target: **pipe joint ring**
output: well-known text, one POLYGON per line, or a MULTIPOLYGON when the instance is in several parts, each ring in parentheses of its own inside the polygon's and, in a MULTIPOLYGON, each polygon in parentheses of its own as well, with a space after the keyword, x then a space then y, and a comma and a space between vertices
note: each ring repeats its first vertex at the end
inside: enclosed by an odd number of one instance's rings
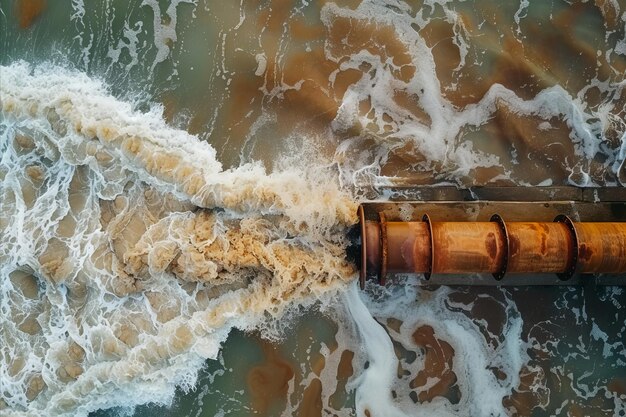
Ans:
POLYGON ((383 211, 379 213, 380 237, 381 259, 379 275, 379 284, 383 286, 385 285, 388 266, 388 247, 387 228, 387 224, 386 217, 383 211))
POLYGON ((365 213, 364 210, 363 205, 360 205, 358 209, 358 214, 360 223, 361 235, 361 266, 359 274, 359 285, 362 290, 365 288, 366 277, 367 273, 367 241, 365 213))
POLYGON ((558 273, 557 275, 559 279, 564 281, 568 280, 578 273, 579 267, 579 238, 574 223, 567 215, 561 214, 554 219, 554 222, 562 223, 568 228, 570 239, 572 246, 572 250, 569 256, 566 270, 562 273, 558 273))
POLYGON ((435 258, 435 252, 433 238, 432 223, 430 218, 428 214, 424 214, 421 221, 426 222, 429 235, 430 249, 430 257, 428 266, 428 270, 424 274, 425 280, 430 280, 433 271, 435 258))
POLYGON ((493 214, 490 219, 490 222, 496 222, 498 225, 502 234, 502 237, 504 241, 503 250, 504 248, 504 253, 501 260, 499 270, 492 276, 498 281, 502 280, 506 274, 508 266, 509 258, 509 236, 507 228, 505 222, 501 216, 497 214, 493 214))

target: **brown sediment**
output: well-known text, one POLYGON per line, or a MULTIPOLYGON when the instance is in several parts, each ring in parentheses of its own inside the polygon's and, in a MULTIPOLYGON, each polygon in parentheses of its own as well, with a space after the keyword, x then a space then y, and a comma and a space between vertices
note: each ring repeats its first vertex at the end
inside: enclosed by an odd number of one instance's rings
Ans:
POLYGON ((114 325, 113 331, 116 338, 129 347, 134 347, 138 345, 140 340, 140 335, 145 334, 152 334, 155 330, 155 324, 149 318, 144 315, 136 313, 131 313, 120 318, 119 322, 114 325))
POLYGON ((289 24, 289 32, 292 38, 296 40, 303 41, 312 41, 324 38, 325 30, 324 26, 318 24, 316 25, 312 25, 305 22, 303 18, 299 17, 295 17, 289 24))
MULTIPOLYGON (((470 47, 484 52, 483 60, 491 58, 494 62, 491 66, 479 65, 469 62, 455 72, 460 61, 459 49, 452 41, 454 33, 454 23, 440 20, 433 20, 420 31, 426 42, 432 49, 437 77, 442 85, 442 94, 459 109, 479 101, 493 84, 499 83, 525 98, 531 98, 545 86, 538 86, 536 76, 538 68, 525 54, 525 49, 512 31, 499 23, 506 20, 499 8, 483 12, 487 26, 480 28, 474 16, 461 13, 461 22, 471 38, 470 47), (502 40, 496 35, 502 30, 502 40), (491 36, 484 36, 486 32, 491 36)), ((474 59, 471 50, 466 59, 474 59)))
POLYGON ((38 298, 39 291, 37 278, 33 274, 23 271, 16 270, 9 274, 9 278, 14 288, 19 289, 22 294, 28 299, 34 300, 38 298))
POLYGON ((388 318, 386 321, 386 326, 391 329, 398 333, 400 333, 400 328, 403 322, 401 320, 391 317, 393 318, 388 318))
MULTIPOLYGON (((605 21, 600 10, 591 1, 589 3, 576 3, 557 14, 553 20, 556 31, 550 33, 552 45, 558 45, 559 51, 565 52, 567 56, 574 57, 566 68, 562 63, 556 68, 561 71, 556 73, 560 80, 567 80, 566 87, 569 91, 576 92, 588 84, 589 80, 595 76, 600 80, 606 80, 612 73, 604 55, 597 56, 597 48, 606 48, 605 44, 594 45, 590 39, 584 39, 577 35, 576 28, 584 24, 588 30, 597 33, 605 33, 604 27, 605 21), (593 24, 598 25, 593 28, 593 24)), ((555 48, 548 52, 548 45, 543 44, 544 52, 548 57, 552 52, 552 63, 556 64, 558 59, 564 55, 554 53, 555 48)), ((534 24, 533 36, 545 29, 534 24)))
POLYGON ((17 0, 14 4, 15 12, 19 25, 23 29, 30 27, 39 17, 45 9, 47 4, 47 0, 17 0))
MULTIPOLYGON (((232 43, 261 32, 260 50, 245 52, 237 62, 224 57, 232 76, 228 96, 216 118, 213 134, 226 144, 218 153, 228 166, 232 149, 245 148, 244 152, 272 164, 271 150, 281 149, 276 137, 288 137, 295 130, 327 136, 329 124, 336 116, 346 90, 371 71, 366 64, 357 69, 339 67, 358 51, 365 50, 391 64, 393 76, 399 81, 409 81, 415 71, 407 45, 399 39, 394 27, 365 19, 333 15, 327 28, 317 20, 291 15, 284 10, 294 2, 286 0, 276 0, 271 2, 225 41, 230 49, 232 43), (268 138, 262 129, 250 137, 254 124, 263 113, 276 118, 266 123, 272 134, 268 138), (267 62, 264 74, 255 76, 254 52, 263 52, 267 62), (285 37, 294 40, 286 50, 280 46, 285 37)), ((562 85, 574 96, 595 74, 601 80, 616 76, 625 61, 618 55, 609 65, 604 55, 597 57, 597 47, 577 34, 575 29, 584 16, 602 15, 608 24, 616 20, 610 2, 599 0, 595 4, 578 5, 555 13, 554 18, 538 23, 531 19, 523 19, 520 26, 525 37, 521 39, 513 23, 499 8, 485 10, 478 16, 459 9, 456 31, 463 29, 470 47, 465 66, 456 70, 460 62, 460 50, 453 42, 455 22, 434 18, 418 32, 432 52, 443 95, 458 109, 477 103, 494 84, 501 84, 523 99, 531 99, 548 86, 562 85), (576 57, 573 61, 562 56, 576 57)), ((594 178, 611 179, 601 157, 577 165, 578 160, 570 137, 571 129, 561 120, 550 120, 551 127, 547 130, 539 129, 541 118, 516 114, 506 103, 498 103, 495 118, 480 130, 484 140, 474 142, 475 148, 501 157, 502 166, 476 167, 462 180, 469 185, 510 184, 505 178, 511 172, 514 179, 535 184, 553 176, 554 183, 561 183, 582 180, 585 171, 594 178), (511 163, 509 156, 514 147, 518 161, 511 163)), ((382 170, 382 175, 412 178, 416 184, 435 182, 432 173, 448 169, 437 161, 428 161, 416 147, 401 143, 411 139, 394 136, 393 119, 387 115, 382 127, 372 121, 363 123, 355 119, 353 126, 342 126, 331 133, 338 139, 360 136, 386 137, 394 145, 382 170)), ((417 122, 429 127, 431 117, 420 107, 418 94, 401 88, 390 91, 395 102, 413 114, 417 122)), ((201 134, 212 117, 212 108, 204 105, 208 90, 199 105, 194 107, 190 129, 201 134)), ((169 118, 185 100, 164 96, 169 118)), ((607 125, 607 135, 613 138, 611 146, 618 147, 619 129, 607 125)), ((592 108, 602 101, 600 94, 589 88, 588 99, 592 108)), ((321 143, 320 151, 332 156, 335 141, 321 143)), ((366 100, 362 104, 361 115, 368 119, 372 104, 366 100)), ((359 1, 344 6, 353 8, 359 1)))
POLYGON ((424 367, 410 383, 410 388, 418 391, 417 397, 420 402, 431 401, 438 396, 446 396, 458 379, 453 371, 454 350, 450 344, 437 338, 432 327, 428 326, 420 326, 412 335, 413 339, 417 346, 424 350, 424 367), (431 385, 425 390, 420 390, 420 387, 431 385), (431 379, 438 380, 432 385, 431 379))
POLYGON ((35 143, 34 139, 29 136, 22 134, 16 134, 14 140, 15 143, 17 147, 21 148, 23 150, 31 150, 35 148, 35 143))
POLYGON ((344 406, 347 397, 346 386, 348 379, 354 374, 353 361, 355 353, 349 350, 344 350, 341 355, 337 368, 337 384, 335 392, 329 397, 329 405, 335 409, 339 409, 344 406))
POLYGON ((395 65, 391 73, 401 81, 407 82, 411 79, 415 72, 410 53, 406 45, 398 38, 394 27, 383 24, 378 24, 368 21, 350 17, 334 16, 328 28, 328 44, 331 55, 338 57, 345 57, 366 50, 375 56, 379 56, 382 62, 389 60, 395 65))
MULTIPOLYGON (((236 37, 246 36, 253 33, 261 33, 259 40, 262 52, 267 60, 265 70, 261 76, 254 75, 254 61, 244 64, 232 63, 238 70, 232 74, 229 98, 218 115, 215 133, 227 138, 228 148, 241 148, 249 134, 253 124, 261 113, 275 115, 277 119, 272 122, 274 137, 286 137, 299 127, 313 134, 326 132, 329 124, 335 117, 346 90, 363 76, 363 71, 349 68, 341 69, 338 61, 326 59, 325 44, 336 57, 347 56, 365 49, 381 57, 381 62, 390 59, 396 67, 393 72, 400 80, 408 81, 414 72, 406 45, 398 40, 393 27, 364 22, 358 19, 334 16, 331 24, 328 28, 318 21, 312 23, 300 17, 292 17, 286 11, 292 2, 288 0, 275 0, 260 12, 256 12, 258 17, 245 22, 236 37), (285 35, 297 42, 284 55, 280 48, 280 44, 285 35), (289 34, 283 34, 285 24, 289 29, 289 34), (305 41, 308 48, 302 48, 305 41)), ((204 105, 193 109, 191 133, 201 133, 213 110, 204 105)), ((164 96, 163 101, 166 105, 168 115, 173 114, 181 101, 171 96, 164 96)), ((255 157, 271 161, 266 146, 256 146, 255 157)), ((228 162, 224 152, 218 148, 220 157, 228 162)), ((269 144, 271 148, 279 148, 280 144, 274 142, 269 144)), ((350 134, 360 133, 359 127, 350 134)), ((225 42, 233 42, 233 38, 228 37, 225 42)), ((260 134, 255 140, 264 140, 260 134)))
POLYGON ((29 380, 27 385, 26 396, 29 401, 33 401, 46 387, 46 383, 45 383, 41 374, 34 374, 29 380))
POLYGON ((532 415, 533 410, 537 408, 543 408, 549 403, 550 391, 541 387, 545 386, 545 376, 542 369, 531 370, 525 367, 520 372, 520 381, 518 385, 509 396, 504 397, 502 403, 513 415, 526 416, 532 415))
MULTIPOLYGON (((180 108, 180 104, 178 99, 175 95, 170 92, 164 92, 160 97, 160 101, 163 106, 163 117, 169 124, 173 123, 175 115, 176 116, 180 108)), ((199 129, 190 129, 190 133, 200 133, 199 129)))
POLYGON ((41 326, 37 320, 41 312, 34 308, 35 311, 29 312, 29 314, 24 315, 21 317, 14 317, 14 322, 18 323, 17 328, 21 331, 32 336, 36 335, 41 334, 42 330, 41 326))
POLYGON ((39 165, 31 165, 27 167, 26 168, 26 173, 30 179, 38 183, 39 183, 43 180, 44 176, 44 172, 43 168, 39 165))
POLYGON ((573 163, 574 146, 569 136, 571 131, 563 120, 555 118, 549 120, 550 127, 544 130, 538 127, 545 121, 537 117, 521 115, 511 109, 505 103, 497 102, 495 116, 483 129, 488 135, 495 135, 499 141, 495 143, 502 146, 501 150, 496 152, 508 154, 513 148, 517 156, 515 166, 507 161, 507 168, 512 170, 516 173, 516 177, 535 185, 547 178, 552 178, 555 184, 564 183, 567 179, 571 171, 569 164, 573 163))
POLYGON ((75 380, 84 372, 83 365, 83 361, 85 357, 85 352, 83 348, 75 342, 70 340, 70 341, 66 343, 66 350, 57 350, 54 355, 56 361, 60 362, 60 366, 56 369, 56 374, 60 381, 66 383, 75 380))
POLYGON ((353 375, 354 371, 352 363, 354 356, 354 352, 345 349, 342 353, 341 358, 338 365, 337 372, 337 379, 340 381, 347 381, 348 378, 353 375))
POLYGON ((323 406, 321 397, 322 391, 322 383, 320 379, 314 378, 309 385, 305 388, 298 412, 297 417, 322 417, 322 406, 323 406))
MULTIPOLYGON (((442 83, 444 95, 458 107, 477 102, 494 83, 501 84, 515 92, 518 96, 527 99, 534 97, 540 90, 558 83, 564 84, 572 94, 578 92, 599 69, 599 79, 605 79, 608 75, 605 58, 597 56, 596 49, 575 34, 578 19, 598 14, 598 9, 592 4, 577 3, 571 7, 557 12, 552 20, 537 22, 530 19, 523 20, 521 24, 523 33, 527 35, 522 41, 514 31, 514 25, 501 25, 508 20, 499 7, 485 11, 480 15, 486 20, 479 26, 478 16, 460 13, 460 21, 470 37, 470 49, 486 53, 481 60, 492 61, 491 65, 480 65, 469 62, 455 74, 454 70, 458 62, 458 47, 452 43, 453 23, 433 19, 419 33, 432 48, 438 78, 442 83), (574 61, 561 59, 565 56, 576 57, 574 61), (598 68, 596 61, 602 64, 598 68)), ((473 59, 470 51, 467 59, 473 59)), ((598 28, 601 34, 605 28, 598 28)))
POLYGON ((319 377, 320 377, 322 372, 324 369, 326 365, 326 360, 325 356, 321 353, 320 352, 316 352, 311 355, 311 369, 313 373, 319 377))
MULTIPOLYGON (((444 20, 434 19, 424 26, 419 32, 425 43, 431 50, 435 64, 435 69, 438 79, 444 87, 453 85, 454 80, 454 71, 460 63, 460 49, 453 43, 454 35, 453 24, 444 20)), ((458 93, 449 92, 445 95, 449 98, 458 97, 454 104, 460 104, 460 95, 470 94, 471 89, 462 87, 458 93)), ((476 95, 470 97, 475 100, 476 95)))
POLYGON ((158 292, 147 291, 144 294, 156 316, 157 320, 162 323, 165 323, 181 315, 181 308, 183 307, 180 300, 169 297, 165 294, 158 292))
POLYGON ((609 0, 595 0, 594 2, 596 6, 601 12, 608 29, 614 29, 619 22, 619 8, 616 8, 615 3, 609 0))
MULTIPOLYGON (((461 20, 470 37, 469 43, 471 48, 468 60, 476 59, 473 50, 486 52, 481 61, 493 61, 490 65, 468 63, 456 73, 453 71, 458 60, 458 47, 452 43, 453 24, 433 19, 420 33, 432 50, 438 78, 442 84, 442 92, 456 107, 461 108, 479 101, 493 84, 502 84, 523 99, 530 99, 545 88, 558 84, 563 85, 573 96, 595 76, 602 80, 609 79, 620 72, 611 71, 605 56, 597 56, 598 46, 590 44, 575 34, 575 28, 580 26, 578 21, 598 13, 592 4, 577 4, 576 6, 559 12, 548 22, 537 23, 528 19, 522 20, 523 32, 529 34, 522 42, 510 27, 497 23, 507 21, 497 9, 482 14, 486 21, 479 26, 473 15, 461 14, 461 20), (573 62, 563 56, 575 57, 573 62), (496 36, 500 31, 503 37, 496 36)), ((484 141, 492 146, 495 141, 505 145, 502 150, 490 150, 497 155, 508 155, 510 144, 514 144, 517 151, 518 160, 515 166, 508 165, 508 157, 503 158, 504 162, 515 177, 535 184, 546 178, 553 178, 555 183, 565 183, 570 173, 574 171, 572 179, 577 182, 577 170, 590 173, 594 179, 609 180, 603 159, 594 159, 580 167, 573 167, 577 158, 570 138, 571 128, 561 121, 551 121, 552 127, 546 131, 538 129, 541 119, 530 116, 517 115, 505 104, 499 103, 495 121, 503 127, 496 130, 484 129, 488 137, 498 140, 484 141)), ((482 184, 490 182, 504 172, 495 167, 474 169, 467 180, 471 184, 482 184)), ((595 99, 589 98, 589 104, 592 109, 600 103, 600 96, 595 99)), ((620 65, 620 57, 613 60, 613 67, 620 65)))
POLYGON ((40 266, 40 272, 42 276, 51 282, 58 283, 65 281, 73 271, 72 259, 70 256, 69 249, 65 243, 56 237, 49 240, 38 259, 40 266))
POLYGON ((618 395, 626 395, 626 377, 619 378, 618 376, 618 378, 614 378, 607 383, 607 387, 609 391, 613 392, 618 395))
POLYGON ((398 146, 394 146, 389 152, 387 159, 387 163, 381 167, 381 175, 392 177, 396 177, 407 179, 412 185, 432 184, 435 180, 436 172, 440 172, 444 165, 443 161, 429 159, 413 142, 404 140, 403 138, 387 137, 391 141, 398 141, 398 146), (415 169, 422 164, 428 166, 428 169, 415 169))
POLYGON ((252 407, 256 413, 262 416, 270 415, 271 411, 276 411, 287 400, 286 396, 289 388, 289 381, 292 380, 295 374, 292 365, 282 358, 277 348, 268 342, 258 338, 258 340, 265 356, 265 362, 252 368, 248 373, 247 378, 247 383, 252 399, 252 407))
POLYGON ((405 90, 394 90, 393 93, 393 98, 396 103, 400 106, 412 113, 416 120, 422 124, 426 126, 430 126, 432 122, 430 115, 423 109, 419 102, 419 97, 415 94, 410 93, 405 90))
MULTIPOLYGON (((335 118, 339 103, 332 94, 323 91, 332 88, 328 80, 331 73, 337 68, 337 64, 325 59, 323 50, 318 49, 308 53, 296 53, 289 59, 289 65, 286 69, 283 76, 286 84, 295 86, 299 81, 304 80, 298 89, 287 89, 284 94, 284 100, 280 102, 282 118, 287 118, 291 120, 306 120, 317 119, 317 123, 326 125, 335 118)), ((345 91, 345 86, 338 89, 345 91)), ((361 77, 357 74, 355 80, 361 77)))

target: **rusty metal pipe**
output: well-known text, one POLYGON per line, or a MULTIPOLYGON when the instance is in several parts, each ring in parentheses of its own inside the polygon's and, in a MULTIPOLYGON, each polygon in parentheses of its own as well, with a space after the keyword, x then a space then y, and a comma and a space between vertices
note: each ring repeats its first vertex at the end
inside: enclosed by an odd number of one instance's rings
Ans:
POLYGON ((574 223, 578 240, 578 255, 579 269, 581 273, 621 273, 626 271, 626 236, 624 223, 574 223))
POLYGON ((573 246, 569 231, 566 225, 562 223, 507 222, 507 228, 509 232, 509 260, 507 272, 512 273, 565 273, 569 260, 572 255, 573 246))
POLYGON ((384 284, 387 273, 410 273, 425 274, 427 280, 431 273, 438 274, 490 273, 497 279, 502 279, 507 273, 553 273, 565 280, 577 273, 626 273, 626 223, 595 223, 573 222, 565 216, 558 216, 554 222, 506 222, 496 215, 492 217, 491 222, 432 222, 427 215, 421 222, 407 222, 387 221, 382 213, 378 221, 366 221, 362 206, 359 211, 361 219, 362 262, 361 269, 361 285, 364 286, 366 275, 379 276, 380 283, 384 284))

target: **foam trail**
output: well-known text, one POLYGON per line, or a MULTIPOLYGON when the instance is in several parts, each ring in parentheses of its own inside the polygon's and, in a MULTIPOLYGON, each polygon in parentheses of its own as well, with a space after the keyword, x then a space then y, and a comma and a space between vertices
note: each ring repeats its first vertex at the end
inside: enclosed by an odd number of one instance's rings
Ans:
MULTIPOLYGON (((344 132, 359 126, 367 126, 368 140, 376 141, 375 153, 368 161, 355 157, 356 163, 346 162, 346 171, 351 173, 353 181, 359 184, 388 185, 403 178, 381 176, 381 167, 404 146, 412 150, 406 155, 422 172, 432 172, 439 181, 473 182, 472 174, 479 168, 492 168, 501 174, 492 176, 491 181, 505 180, 526 185, 539 184, 547 178, 536 178, 529 184, 527 173, 517 171, 515 160, 509 164, 512 155, 502 154, 483 149, 468 139, 468 133, 477 130, 503 113, 529 122, 528 126, 557 120, 564 123, 571 139, 571 159, 576 162, 560 161, 568 172, 562 182, 580 186, 590 186, 602 184, 616 185, 616 175, 623 181, 623 152, 613 135, 624 136, 623 103, 619 97, 624 94, 623 76, 617 73, 607 79, 595 78, 578 91, 567 90, 567 85, 551 82, 532 97, 524 97, 522 93, 497 82, 490 84, 474 101, 458 103, 451 99, 458 87, 464 67, 490 67, 482 58, 480 35, 469 35, 457 3, 436 1, 416 11, 406 4, 395 1, 364 0, 354 8, 344 8, 334 3, 325 4, 321 13, 322 21, 330 33, 337 32, 338 41, 326 43, 325 54, 328 61, 340 63, 342 69, 358 70, 366 65, 368 69, 358 81, 350 85, 343 97, 332 125, 335 131, 344 132), (452 70, 452 80, 447 86, 441 78, 437 67, 446 63, 438 60, 423 33, 433 22, 433 16, 439 7, 445 12, 445 21, 452 26, 460 60, 458 67, 452 70), (379 51, 360 40, 359 35, 384 45, 386 31, 392 31, 396 51, 391 60, 385 47, 379 51), (611 179, 593 177, 590 172, 598 154, 606 158, 602 168, 615 174, 611 179), (585 99, 586 94, 595 88, 606 96, 600 105, 592 106, 585 99), (411 97, 412 104, 418 111, 402 105, 398 95, 411 97), (341 31, 347 22, 352 31, 341 31)), ((358 156, 364 142, 361 137, 341 144, 338 154, 358 156)), ((519 31, 519 19, 527 13, 528 2, 522 1, 514 19, 519 31)), ((542 142, 544 136, 537 134, 530 142, 537 147, 552 145, 542 142)))
POLYGON ((98 169, 96 154, 100 152, 123 163, 119 170, 134 172, 140 180, 201 207, 221 207, 242 213, 255 211, 264 214, 285 214, 301 224, 312 218, 319 219, 322 223, 331 224, 337 219, 346 225, 356 222, 355 206, 344 192, 338 189, 328 188, 315 197, 330 211, 318 212, 319 206, 300 197, 303 190, 315 193, 307 176, 297 170, 287 170, 267 175, 261 164, 247 164, 231 170, 223 170, 216 158, 216 152, 210 145, 183 131, 171 128, 163 121, 158 108, 147 114, 139 114, 130 104, 119 101, 107 94, 104 85, 82 74, 48 66, 33 69, 24 62, 2 68, 2 111, 8 116, 15 117, 46 118, 53 121, 53 128, 64 133, 55 139, 55 144, 66 159, 75 164, 89 164, 92 169, 98 169))
POLYGON ((345 260, 346 232, 355 217, 355 201, 336 183, 336 174, 323 167, 308 172, 294 168, 268 174, 259 163, 224 172, 215 157, 215 150, 190 134, 167 126, 157 109, 145 114, 110 96, 102 84, 76 72, 52 66, 36 68, 20 63, 1 68, 0 97, 2 112, 0 135, 0 310, 0 377, 4 386, 0 396, 0 410, 6 416, 83 416, 96 409, 152 403, 169 404, 178 385, 187 390, 194 386, 196 374, 206 358, 214 358, 232 328, 264 328, 266 322, 274 322, 293 306, 308 305, 337 291, 354 279, 354 266, 345 260))
POLYGON ((375 288, 369 285, 364 293, 351 286, 345 297, 351 315, 354 319, 359 346, 355 350, 361 351, 365 361, 369 363, 354 382, 358 415, 382 416, 391 415, 465 416, 486 415, 507 415, 502 399, 511 395, 520 383, 520 371, 528 360, 526 343, 522 341, 522 321, 513 302, 505 294, 499 308, 506 318, 499 333, 492 333, 473 314, 474 303, 453 303, 454 290, 444 287, 434 290, 419 288, 413 279, 399 281, 394 288, 375 288), (400 359, 397 354, 403 350, 418 353, 415 360, 400 359), (492 372, 494 368, 502 372, 498 377, 492 372), (390 320, 399 324, 390 326, 390 320), (457 393, 447 398, 457 388, 457 393))
POLYGON ((392 343, 382 326, 375 321, 360 298, 359 290, 355 281, 344 295, 351 315, 354 319, 360 337, 363 342, 363 348, 368 359, 369 366, 359 377, 357 383, 356 406, 358 415, 389 416, 406 417, 410 415, 403 412, 392 402, 391 389, 397 362, 392 343))

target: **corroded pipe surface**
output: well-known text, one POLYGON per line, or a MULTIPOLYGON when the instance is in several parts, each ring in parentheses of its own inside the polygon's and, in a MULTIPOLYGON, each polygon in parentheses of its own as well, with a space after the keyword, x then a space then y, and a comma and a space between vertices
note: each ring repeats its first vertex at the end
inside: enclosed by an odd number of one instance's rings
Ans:
POLYGON ((422 222, 388 222, 382 214, 378 221, 366 221, 361 207, 362 258, 361 285, 364 286, 366 276, 377 276, 384 285, 386 273, 424 273, 427 280, 431 273, 437 274, 492 273, 497 280, 509 273, 553 273, 565 280, 577 273, 626 273, 626 223, 595 223, 573 222, 565 216, 558 216, 554 222, 505 222, 495 214, 491 222, 431 222, 427 215, 422 222))
POLYGON ((624 230, 626 226, 622 223, 574 223, 578 237, 579 263, 580 272, 585 273, 620 273, 626 271, 626 234, 624 230))
POLYGON ((496 273, 500 266, 500 260, 505 250, 505 240, 500 231, 498 224, 494 222, 432 222, 433 265, 432 273, 465 273, 469 272, 486 273, 496 273))
POLYGON ((507 272, 512 273, 564 273, 567 268, 568 262, 572 254, 573 245, 571 243, 572 239, 566 225, 561 223, 506 222, 509 233, 509 260, 507 272))

